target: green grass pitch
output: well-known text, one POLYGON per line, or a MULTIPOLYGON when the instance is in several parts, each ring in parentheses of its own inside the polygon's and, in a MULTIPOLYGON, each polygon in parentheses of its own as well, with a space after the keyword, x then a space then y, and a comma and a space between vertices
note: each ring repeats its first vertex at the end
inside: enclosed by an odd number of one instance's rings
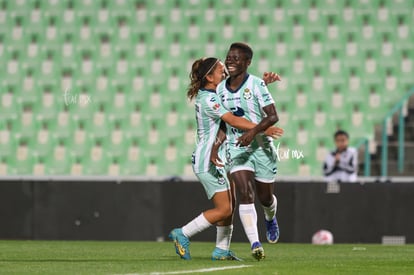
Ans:
POLYGON ((330 246, 316 246, 308 244, 264 244, 267 259, 258 262, 251 257, 248 243, 232 243, 232 250, 245 261, 214 262, 209 259, 215 243, 193 242, 190 247, 193 259, 189 261, 182 260, 176 255, 172 242, 112 242, 90 241, 7 241, 0 241, 0 274, 160 274, 274 274, 414 274, 414 245, 394 246, 388 246, 368 244, 337 244, 330 246))

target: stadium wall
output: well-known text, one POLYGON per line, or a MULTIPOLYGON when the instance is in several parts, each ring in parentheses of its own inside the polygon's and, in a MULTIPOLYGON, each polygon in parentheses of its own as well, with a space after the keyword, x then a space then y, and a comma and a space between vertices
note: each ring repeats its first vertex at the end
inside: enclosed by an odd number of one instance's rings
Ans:
MULTIPOLYGON (((164 240, 172 228, 184 224, 211 205, 199 183, 190 181, 159 182, 155 181, 55 181, 1 180, 0 185, 0 239, 68 240, 164 240)), ((337 243, 381 243, 382 236, 404 236, 407 243, 414 243, 414 220, 411 213, 414 208, 414 184, 409 182, 391 183, 354 183, 328 184, 320 182, 281 182, 276 185, 276 193, 278 197, 278 218, 281 229, 281 242, 310 242, 312 234, 320 229, 331 230, 337 243)), ((234 241, 247 242, 237 214, 235 220, 234 241)), ((210 229, 194 237, 193 240, 214 242, 215 238, 215 229, 210 229)), ((263 242, 265 232, 262 211, 258 207, 259 229, 263 242)))

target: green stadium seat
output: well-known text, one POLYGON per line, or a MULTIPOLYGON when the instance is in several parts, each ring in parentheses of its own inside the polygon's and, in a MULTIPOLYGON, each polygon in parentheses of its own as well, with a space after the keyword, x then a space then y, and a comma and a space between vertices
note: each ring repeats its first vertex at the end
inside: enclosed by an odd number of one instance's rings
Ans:
POLYGON ((371 121, 367 119, 367 115, 368 115, 367 111, 365 109, 365 105, 361 104, 349 104, 347 110, 348 108, 348 118, 350 118, 347 122, 347 129, 349 129, 350 135, 356 138, 357 137, 363 137, 368 135, 368 133, 372 135, 373 130, 371 121))
POLYGON ((52 93, 52 91, 50 87, 45 87, 45 89, 42 95, 41 103, 40 101, 38 104, 39 108, 36 113, 36 118, 39 120, 50 120, 54 118, 58 112, 59 111, 59 107, 61 107, 60 103, 57 98, 58 97, 56 94, 52 93))
POLYGON ((115 157, 111 159, 108 159, 107 170, 105 174, 105 175, 114 176, 120 176, 120 172, 121 172, 120 166, 118 158, 115 157))
POLYGON ((194 146, 196 142, 196 138, 197 134, 195 128, 196 130, 195 121, 193 120, 187 120, 186 123, 182 123, 183 127, 185 127, 184 142, 184 148, 187 148, 187 150, 192 151, 194 146))
POLYGON ((8 17, 10 17, 9 13, 7 12, 8 6, 7 1, 3 1, 1 2, 0 3, 0 24, 4 24, 8 21, 8 17))
POLYGON ((0 159, 0 175, 3 176, 11 175, 12 173, 11 168, 9 164, 8 158, 4 156, 0 159))
POLYGON ((182 174, 184 170, 185 157, 183 158, 179 158, 181 157, 180 152, 176 145, 174 140, 170 140, 166 146, 160 157, 158 158, 157 163, 158 167, 162 170, 159 171, 164 175, 171 176, 178 176, 182 174))
POLYGON ((147 8, 147 5, 151 3, 146 3, 146 1, 136 1, 135 6, 135 11, 131 18, 131 24, 134 26, 143 26, 137 30, 140 33, 150 33, 151 31, 149 24, 147 24, 151 15, 151 11, 147 8))
POLYGON ((292 115, 292 119, 297 121, 298 120, 303 120, 310 119, 312 116, 314 112, 315 104, 311 101, 311 96, 306 93, 305 91, 301 90, 300 89, 296 95, 296 112, 292 115))
POLYGON ((142 129, 143 129, 147 136, 142 137, 143 146, 145 149, 144 155, 148 157, 158 158, 162 156, 162 153, 167 144, 167 140, 163 136, 163 129, 162 127, 163 123, 159 120, 148 120, 142 129))
POLYGON ((284 129, 284 127, 288 125, 288 123, 290 123, 292 116, 287 110, 291 106, 287 107, 289 106, 285 103, 282 103, 276 102, 276 109, 278 114, 279 120, 277 123, 278 127, 280 127, 284 129))
POLYGON ((89 133, 85 127, 86 127, 86 122, 84 121, 78 121, 78 125, 72 133, 73 134, 69 137, 67 145, 70 150, 71 154, 76 158, 81 159, 85 156, 86 156, 89 149, 91 145, 91 138, 89 135, 89 133))
POLYGON ((144 173, 145 176, 152 177, 158 176, 163 174, 162 173, 161 168, 158 168, 158 164, 156 158, 154 157, 150 157, 146 163, 144 173))
POLYGON ((109 135, 109 128, 111 127, 109 119, 107 114, 104 109, 98 109, 100 110, 96 110, 91 121, 87 121, 86 127, 87 131, 92 137, 97 138, 107 138, 109 135))
POLYGON ((103 139, 103 144, 101 145, 105 148, 110 148, 108 155, 115 158, 119 159, 121 157, 125 156, 127 150, 127 146, 131 143, 131 139, 123 129, 123 120, 116 120, 111 129, 110 130, 108 138, 103 139))
POLYGON ((6 91, 1 95, 0 121, 4 121, 17 118, 17 114, 16 110, 20 109, 20 105, 18 101, 20 99, 14 91, 14 87, 9 87, 4 90, 6 91))
POLYGON ((66 92, 65 103, 72 115, 75 120, 91 120, 93 117, 93 108, 91 108, 93 97, 92 99, 90 95, 91 87, 89 86, 84 86, 79 89, 81 90, 75 89, 68 89, 66 92))
POLYGON ((16 86, 20 84, 21 80, 22 62, 21 63, 23 52, 15 49, 9 53, 5 53, 7 54, 6 59, 6 65, 4 69, 5 75, 2 81, 3 86, 16 86))
POLYGON ((47 157, 45 157, 45 162, 47 169, 47 173, 53 175, 66 175, 70 171, 72 164, 73 159, 67 147, 67 142, 63 139, 59 139, 54 145, 51 149, 51 151, 47 157))
POLYGON ((28 104, 23 106, 22 106, 19 111, 20 111, 21 115, 18 119, 14 121, 15 126, 13 128, 18 131, 17 132, 17 136, 20 138, 29 138, 34 136, 36 132, 37 122, 35 117, 36 111, 35 106, 28 104))
POLYGON ((141 144, 138 140, 139 139, 132 139, 130 144, 128 144, 127 150, 126 157, 120 159, 121 170, 121 174, 128 175, 142 175, 145 173, 146 163, 146 158, 144 158, 144 154, 142 152, 143 148, 141 144))
POLYGON ((16 175, 29 175, 33 174, 33 167, 35 162, 35 158, 34 157, 31 153, 30 147, 32 146, 32 142, 28 139, 21 139, 16 147, 16 149, 15 154, 11 156, 10 162, 13 168, 13 174, 16 175))
POLYGON ((129 137, 142 138, 144 137, 146 133, 141 129, 144 128, 147 123, 147 121, 144 117, 142 110, 139 105, 135 105, 132 110, 125 123, 121 124, 124 133, 129 137))
POLYGON ((84 173, 84 167, 83 165, 80 157, 76 157, 74 161, 72 163, 70 169, 70 175, 77 176, 83 175, 84 173))
POLYGON ((23 28, 25 27, 27 18, 25 14, 18 13, 16 12, 12 22, 10 20, 6 33, 6 39, 12 43, 16 44, 24 42, 23 41, 23 28))
POLYGON ((14 121, 12 120, 0 120, 0 148, 1 156, 5 157, 14 156, 16 147, 16 140, 14 134, 15 133, 13 127, 14 121))
POLYGON ((71 113, 69 111, 69 107, 65 105, 63 109, 59 111, 56 115, 57 116, 55 121, 52 121, 51 128, 51 130, 56 137, 59 138, 65 139, 72 138, 73 133, 76 128, 76 121, 73 117, 71 113))
POLYGON ((55 142, 55 137, 51 131, 51 125, 50 127, 51 121, 47 121, 45 120, 38 123, 37 124, 36 134, 34 139, 35 141, 33 146, 33 150, 36 157, 40 157, 44 160, 46 156, 48 156, 52 149, 56 141, 55 142))
POLYGON ((95 145, 94 143, 90 148, 90 152, 88 152, 88 156, 87 157, 83 159, 84 174, 87 175, 107 175, 108 171, 108 164, 109 162, 107 154, 104 148, 102 148, 102 143, 101 145, 100 141, 95 141, 95 145))
POLYGON ((412 16, 412 10, 414 7, 414 5, 412 1, 406 0, 399 0, 397 1, 387 1, 386 4, 387 6, 390 10, 392 15, 395 16, 403 15, 406 16, 412 16))

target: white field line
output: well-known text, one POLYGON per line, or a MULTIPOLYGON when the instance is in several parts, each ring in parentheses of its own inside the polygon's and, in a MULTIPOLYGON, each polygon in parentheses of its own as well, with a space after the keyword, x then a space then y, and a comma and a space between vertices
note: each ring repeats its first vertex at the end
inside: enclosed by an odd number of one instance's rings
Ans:
POLYGON ((161 272, 141 273, 135 273, 121 274, 124 275, 162 275, 179 274, 183 274, 200 273, 204 273, 232 269, 237 269, 251 267, 251 265, 239 265, 237 266, 218 267, 210 268, 199 269, 189 270, 174 271, 168 272, 161 272))

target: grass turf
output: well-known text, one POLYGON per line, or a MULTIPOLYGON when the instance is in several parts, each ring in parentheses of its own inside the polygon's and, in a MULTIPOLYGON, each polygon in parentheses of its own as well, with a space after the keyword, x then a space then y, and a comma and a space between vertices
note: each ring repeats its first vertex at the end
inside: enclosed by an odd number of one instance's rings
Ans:
POLYGON ((193 259, 189 261, 181 260, 176 254, 171 242, 158 243, 154 242, 115 242, 71 241, 0 241, 0 274, 149 274, 153 273, 178 274, 178 271, 184 271, 245 265, 249 267, 216 271, 207 274, 335 274, 414 274, 414 245, 396 246, 390 246, 359 244, 336 244, 332 246, 315 246, 308 244, 264 244, 267 259, 258 262, 251 257, 248 243, 232 243, 232 249, 239 257, 243 258, 244 262, 212 262, 210 256, 215 244, 209 243, 195 242, 191 244, 191 252, 193 259))

